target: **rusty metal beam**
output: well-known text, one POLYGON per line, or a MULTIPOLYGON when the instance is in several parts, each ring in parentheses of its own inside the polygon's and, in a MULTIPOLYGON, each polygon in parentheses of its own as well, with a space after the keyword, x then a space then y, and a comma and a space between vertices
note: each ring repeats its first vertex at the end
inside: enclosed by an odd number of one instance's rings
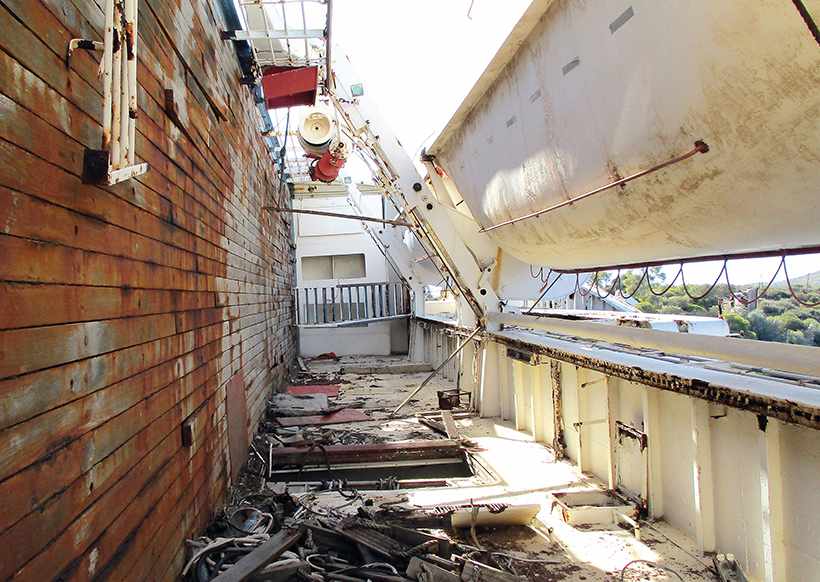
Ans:
POLYGON ((534 351, 551 360, 556 360, 631 382, 704 400, 780 420, 787 423, 820 430, 820 408, 798 404, 785 400, 781 400, 750 392, 741 391, 701 380, 647 370, 640 367, 613 363, 600 358, 596 358, 522 341, 491 333, 490 339, 509 347, 534 351))
POLYGON ((302 214, 324 216, 337 218, 357 220, 387 224, 398 226, 414 227, 415 225, 407 222, 394 220, 383 219, 372 217, 366 217, 355 215, 350 215, 313 210, 297 209, 269 206, 264 206, 263 210, 278 212, 302 214))
POLYGON ((814 347, 766 342, 757 342, 743 339, 669 332, 570 320, 554 317, 540 317, 502 313, 489 313, 488 321, 501 324, 538 329, 554 333, 626 345, 636 348, 656 349, 666 353, 677 354, 713 359, 756 367, 790 372, 820 378, 820 360, 814 347))

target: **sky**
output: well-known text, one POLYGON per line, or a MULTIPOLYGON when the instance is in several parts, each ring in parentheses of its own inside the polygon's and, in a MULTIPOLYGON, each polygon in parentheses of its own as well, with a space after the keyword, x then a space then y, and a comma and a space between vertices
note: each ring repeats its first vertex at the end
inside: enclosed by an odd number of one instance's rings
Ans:
POLYGON ((474 0, 471 7, 471 0, 415 0, 404 2, 392 0, 333 0, 332 42, 339 45, 349 57, 365 87, 391 125, 398 138, 413 159, 422 146, 429 146, 438 132, 442 130, 475 83, 529 5, 531 0, 474 0))
MULTIPOLYGON (((366 88, 411 157, 416 160, 422 147, 429 147, 460 105, 528 6, 531 0, 414 0, 406 2, 391 0, 333 0, 332 41, 347 54, 366 88)), ((729 273, 732 284, 769 282, 779 264, 779 259, 730 260, 729 273)), ((687 283, 713 283, 723 263, 688 264, 684 270, 687 283)), ((808 273, 820 270, 820 255, 790 257, 787 261, 789 276, 793 281, 808 273)), ((678 268, 664 268, 669 280, 676 275, 678 268)), ((775 280, 785 280, 782 268, 775 280)), ((358 179, 354 163, 350 173, 358 179)))

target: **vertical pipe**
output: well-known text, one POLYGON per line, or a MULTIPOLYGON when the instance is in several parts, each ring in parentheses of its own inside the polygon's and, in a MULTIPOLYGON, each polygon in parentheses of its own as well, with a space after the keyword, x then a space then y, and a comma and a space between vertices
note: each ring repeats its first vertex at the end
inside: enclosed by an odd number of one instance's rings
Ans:
POLYGON ((121 118, 122 86, 122 31, 121 27, 122 15, 115 4, 114 23, 114 34, 117 40, 118 46, 113 55, 112 71, 113 75, 112 100, 111 113, 111 144, 109 158, 110 168, 119 169, 120 149, 121 118))
POLYGON ((137 23, 138 25, 138 0, 129 0, 131 7, 129 18, 131 25, 131 34, 129 47, 128 64, 129 93, 128 138, 128 146, 127 161, 128 165, 134 165, 135 161, 135 135, 137 111, 137 56, 138 34, 137 23))
MULTIPOLYGON (((309 67, 310 63, 309 55, 310 56, 308 40, 306 37, 304 40, 305 60, 304 65, 309 67)), ((305 9, 304 1, 300 2, 302 17, 303 25, 303 29, 307 31, 307 25, 305 9)))
POLYGON ((298 289, 294 288, 293 291, 294 299, 294 303, 296 314, 296 322, 298 326, 301 323, 300 312, 299 298, 298 289))
POLYGON ((533 437, 536 442, 547 443, 545 425, 543 412, 544 404, 541 381, 540 366, 528 366, 530 373, 532 413, 532 423, 533 437))
POLYGON ((104 41, 103 70, 103 133, 102 150, 109 150, 111 141, 112 107, 112 76, 113 54, 113 31, 114 9, 114 0, 105 0, 105 18, 104 41))
POLYGON ((279 3, 282 9, 281 16, 282 14, 282 20, 285 36, 285 43, 287 47, 288 65, 293 66, 294 64, 293 56, 289 38, 289 28, 287 22, 285 1, 280 1, 279 3))
POLYGON ((780 421, 773 419, 761 422, 758 418, 760 467, 759 477, 760 483, 764 553, 764 564, 767 582, 786 579, 787 554, 784 531, 783 482, 782 478, 780 421))
POLYGON ((648 472, 648 487, 646 495, 649 504, 650 516, 654 519, 661 519, 664 514, 663 489, 661 465, 662 461, 661 457, 660 400, 660 390, 644 386, 643 397, 643 407, 644 431, 647 435, 648 445, 645 451, 649 467, 648 472))
POLYGON ((326 28, 327 32, 326 44, 326 64, 325 87, 325 93, 329 94, 332 88, 331 50, 332 12, 332 0, 327 0, 327 24, 326 28))
MULTIPOLYGON (((128 32, 126 18, 128 11, 127 4, 123 7, 122 18, 124 25, 121 32, 121 39, 120 50, 121 56, 120 61, 122 70, 121 75, 120 108, 120 114, 119 121, 120 125, 119 150, 119 156, 118 167, 123 168, 127 166, 129 113, 129 92, 130 80, 128 76, 128 32)), ((129 2, 133 0, 125 0, 129 2)))

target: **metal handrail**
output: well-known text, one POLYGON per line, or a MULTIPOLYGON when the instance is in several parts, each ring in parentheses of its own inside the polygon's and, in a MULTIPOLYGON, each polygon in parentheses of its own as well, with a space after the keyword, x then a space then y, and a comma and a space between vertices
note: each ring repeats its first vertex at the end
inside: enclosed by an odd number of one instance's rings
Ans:
POLYGON ((377 320, 384 320, 407 316, 410 312, 409 288, 402 282, 373 282, 367 283, 340 284, 329 286, 302 286, 294 288, 294 305, 297 325, 304 326, 351 324, 377 320))

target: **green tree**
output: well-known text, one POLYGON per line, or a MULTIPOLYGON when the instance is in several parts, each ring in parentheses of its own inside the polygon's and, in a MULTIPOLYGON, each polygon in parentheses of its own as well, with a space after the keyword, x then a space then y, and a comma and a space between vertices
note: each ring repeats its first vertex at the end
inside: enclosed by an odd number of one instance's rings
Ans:
POLYGON ((734 334, 740 334, 745 338, 751 331, 751 326, 749 320, 736 313, 725 313, 723 318, 729 326, 730 332, 734 334))
POLYGON ((652 303, 648 301, 640 301, 636 306, 637 309, 645 313, 658 313, 657 307, 652 303))
POLYGON ((786 330, 783 329, 781 324, 773 317, 768 317, 757 309, 749 314, 749 319, 751 330, 756 333, 757 338, 763 341, 786 342, 787 338, 786 330))
POLYGON ((790 331, 801 332, 807 329, 808 325, 792 313, 785 313, 784 315, 778 316, 774 319, 778 320, 783 328, 790 331))

